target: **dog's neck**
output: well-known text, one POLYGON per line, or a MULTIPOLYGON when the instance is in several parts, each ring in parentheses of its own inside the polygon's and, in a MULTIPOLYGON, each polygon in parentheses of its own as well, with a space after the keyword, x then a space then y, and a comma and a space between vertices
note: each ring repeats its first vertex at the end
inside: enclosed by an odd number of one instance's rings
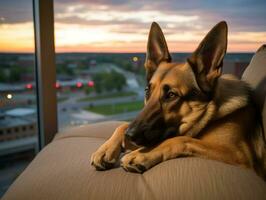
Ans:
POLYGON ((202 129, 204 129, 211 121, 220 119, 248 105, 249 99, 249 89, 248 85, 244 82, 239 80, 232 75, 224 75, 219 78, 215 92, 213 100, 206 104, 206 109, 201 118, 198 122, 191 127, 185 127, 188 129, 184 131, 184 134, 194 137, 200 133, 202 129))
POLYGON ((245 82, 241 81, 232 75, 226 74, 221 76, 218 80, 217 85, 214 96, 214 101, 217 107, 216 116, 215 114, 215 119, 219 119, 225 116, 234 112, 235 111, 248 105, 249 99, 249 88, 247 84, 245 82))

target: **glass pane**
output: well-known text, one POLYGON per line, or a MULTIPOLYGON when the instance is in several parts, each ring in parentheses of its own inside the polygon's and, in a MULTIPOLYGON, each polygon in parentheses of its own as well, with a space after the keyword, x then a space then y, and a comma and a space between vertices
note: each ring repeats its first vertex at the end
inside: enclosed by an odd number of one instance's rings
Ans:
POLYGON ((0 1, 0 88, 0 198, 9 186, 29 163, 33 158, 38 148, 37 131, 36 100, 34 69, 34 33, 32 11, 32 0, 11 0, 7 1, 0 1))
MULTIPOLYGON (((103 5, 96 5, 92 0, 88 3, 77 1, 71 2, 59 0, 55 0, 55 32, 57 79, 58 114, 59 130, 71 126, 109 120, 131 120, 139 111, 143 107, 144 73, 143 62, 146 56, 142 53, 145 48, 141 41, 141 45, 139 44, 139 35, 137 36, 129 32, 135 30, 134 26, 129 25, 127 30, 123 33, 119 34, 119 27, 114 26, 108 21, 97 24, 98 18, 106 18, 108 14, 104 14, 108 8, 103 5), (85 11, 92 19, 84 23, 75 17, 76 13, 84 9, 84 12, 91 4, 94 9, 85 11), (97 18, 94 24, 93 18, 97 18), (111 29, 115 29, 112 33, 111 29), (72 18, 75 19, 72 23, 72 18)), ((144 41, 148 30, 142 28, 140 37, 144 41)), ((123 13, 118 12, 114 15, 119 15, 123 13)), ((111 9, 109 12, 114 13, 111 9)))
POLYGON ((150 26, 153 21, 158 22, 163 30, 174 61, 183 63, 189 55, 196 47, 210 29, 221 20, 226 20, 229 25, 229 37, 228 54, 225 58, 224 65, 224 72, 236 74, 239 78, 250 61, 252 54, 265 40, 265 13, 258 4, 250 2, 248 7, 240 1, 225 4, 221 1, 220 3, 189 1, 184 2, 172 1, 153 1, 149 0, 139 1, 81 1, 55 0, 55 20, 56 52, 59 123, 59 128, 105 120, 131 120, 142 107, 145 80, 143 63, 145 59, 146 44, 150 26), (237 13, 232 12, 233 8, 237 9, 237 13), (256 25, 251 22, 256 20, 256 25))

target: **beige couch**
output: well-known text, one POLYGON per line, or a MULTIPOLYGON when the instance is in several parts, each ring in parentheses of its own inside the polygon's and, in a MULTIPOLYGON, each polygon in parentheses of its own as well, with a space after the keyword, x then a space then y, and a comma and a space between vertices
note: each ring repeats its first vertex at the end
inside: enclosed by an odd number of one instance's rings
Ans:
MULTIPOLYGON (((111 135, 114 130, 121 122, 106 122, 96 124, 78 127, 57 134, 53 142, 46 146, 11 186, 4 196, 4 200, 29 199, 44 200, 57 199, 70 200, 89 199, 93 200, 110 199, 114 200, 147 199, 224 199, 251 199, 255 200, 266 199, 266 183, 251 170, 229 165, 216 161, 206 160, 198 158, 180 158, 164 162, 154 167, 143 174, 138 174, 126 172, 121 168, 117 168, 106 171, 96 171, 90 164, 90 155, 111 135)), ((264 128, 266 131, 266 103, 265 99, 266 91, 266 47, 262 47, 255 55, 243 76, 255 89, 255 97, 259 107, 262 111, 264 128)))

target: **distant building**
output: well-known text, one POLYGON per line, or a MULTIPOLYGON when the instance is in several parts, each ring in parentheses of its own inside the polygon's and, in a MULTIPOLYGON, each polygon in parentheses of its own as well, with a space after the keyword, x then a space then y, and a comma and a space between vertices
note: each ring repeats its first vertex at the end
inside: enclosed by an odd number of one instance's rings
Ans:
POLYGON ((0 113, 0 142, 5 141, 14 140, 25 137, 36 135, 37 130, 36 123, 36 113, 35 109, 27 108, 15 108, 17 109, 12 109, 7 111, 4 113, 0 113))
POLYGON ((35 80, 35 76, 34 73, 22 73, 20 77, 20 81, 23 82, 33 82, 35 80))
POLYGON ((16 117, 31 118, 35 116, 36 112, 36 110, 32 108, 13 108, 15 109, 8 110, 4 113, 7 115, 12 117, 16 117))
POLYGON ((90 60, 89 63, 89 67, 96 67, 97 63, 96 60, 90 60))
POLYGON ((20 56, 19 54, 18 60, 21 61, 34 61, 34 54, 21 54, 20 56))
POLYGON ((34 68, 34 61, 32 60, 20 60, 16 63, 19 67, 24 68, 34 68))
POLYGON ((8 93, 17 92, 21 92, 25 90, 25 85, 23 84, 14 84, 0 83, 0 93, 8 93))
POLYGON ((71 69, 76 68, 78 67, 78 63, 71 63, 67 64, 68 69, 69 68, 73 68, 71 69))
POLYGON ((88 80, 92 79, 91 72, 91 71, 87 69, 88 70, 82 70, 79 75, 81 79, 85 79, 88 80))

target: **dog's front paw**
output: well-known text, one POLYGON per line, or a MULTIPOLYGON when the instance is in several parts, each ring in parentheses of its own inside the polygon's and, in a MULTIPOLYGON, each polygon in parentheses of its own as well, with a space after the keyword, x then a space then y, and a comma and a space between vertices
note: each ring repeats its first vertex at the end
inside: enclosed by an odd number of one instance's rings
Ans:
POLYGON ((121 150, 121 149, 120 145, 113 144, 112 142, 108 141, 102 145, 96 152, 92 154, 91 159, 91 165, 93 165, 96 169, 97 170, 105 170, 113 168, 119 157, 121 150))
POLYGON ((160 157, 153 152, 146 152, 142 153, 143 149, 138 149, 136 150, 131 152, 125 155, 121 160, 121 166, 127 171, 131 172, 142 173, 149 169, 155 165, 160 162, 160 157))

